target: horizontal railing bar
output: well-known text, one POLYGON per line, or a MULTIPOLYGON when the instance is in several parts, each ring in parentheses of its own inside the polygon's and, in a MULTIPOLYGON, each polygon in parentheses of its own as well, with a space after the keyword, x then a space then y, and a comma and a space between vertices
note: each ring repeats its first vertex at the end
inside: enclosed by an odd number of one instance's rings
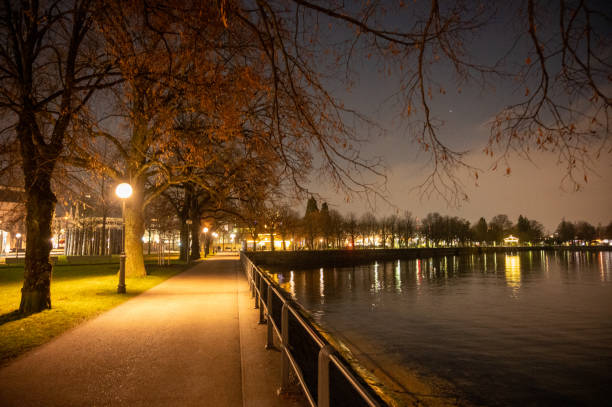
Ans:
POLYGON ((325 346, 325 342, 321 340, 321 339, 317 333, 307 324, 303 321, 303 316, 299 314, 299 312, 292 307, 290 307, 289 310, 296 318, 296 319, 300 324, 309 334, 321 348, 325 346))
POLYGON ((333 353, 329 357, 330 361, 335 365, 353 386, 360 394, 365 401, 372 407, 379 407, 379 404, 374 401, 363 387, 363 386, 345 366, 333 353))
POLYGON ((273 329, 279 339, 282 337, 281 330, 279 329, 270 314, 270 317, 273 329))
POLYGON ((294 371, 312 407, 316 407, 316 402, 313 397, 304 380, 303 375, 299 366, 288 349, 284 348, 282 352, 285 352, 294 371))

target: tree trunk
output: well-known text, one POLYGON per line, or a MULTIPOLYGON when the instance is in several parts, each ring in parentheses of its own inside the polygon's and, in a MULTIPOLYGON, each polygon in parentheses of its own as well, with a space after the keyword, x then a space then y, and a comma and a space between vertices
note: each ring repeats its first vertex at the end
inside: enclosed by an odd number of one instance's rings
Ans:
MULTIPOLYGON (((41 164, 34 153, 29 155, 26 153, 22 155, 24 161, 23 168, 26 181, 26 208, 27 212, 26 221, 26 247, 24 277, 24 281, 19 312, 23 314, 35 313, 51 308, 50 287, 52 272, 52 266, 49 260, 51 248, 51 226, 56 202, 56 198, 51 189, 51 176, 54 166, 50 163, 41 164)), ((22 144, 22 154, 27 149, 22 144)))
POLYGON ((181 227, 180 232, 180 255, 179 259, 183 261, 187 261, 189 254, 189 227, 186 222, 189 218, 189 210, 191 206, 192 193, 192 189, 189 183, 183 183, 184 195, 182 208, 178 212, 181 227))
POLYGON ((181 223, 180 236, 180 255, 179 260, 186 261, 188 257, 189 247, 189 229, 184 219, 180 219, 181 223))
POLYGON ((198 260, 201 258, 200 253, 200 245, 199 236, 201 224, 200 213, 200 208, 198 202, 198 197, 194 190, 194 186, 191 184, 189 184, 189 196, 190 200, 189 205, 189 216, 192 222, 191 225, 191 247, 190 260, 198 260))
POLYGON ((145 228, 143 202, 143 186, 136 183, 133 187, 133 195, 126 200, 125 211, 125 240, 126 268, 125 272, 127 277, 141 277, 146 276, 146 270, 144 265, 143 246, 142 238, 144 234, 145 228))
POLYGON ((198 216, 192 216, 191 235, 191 247, 190 260, 197 260, 201 258, 200 253, 199 231, 200 229, 200 220, 198 216))
POLYGON ((151 226, 149 226, 148 231, 148 255, 152 254, 151 253, 151 236, 152 232, 151 230, 151 226))

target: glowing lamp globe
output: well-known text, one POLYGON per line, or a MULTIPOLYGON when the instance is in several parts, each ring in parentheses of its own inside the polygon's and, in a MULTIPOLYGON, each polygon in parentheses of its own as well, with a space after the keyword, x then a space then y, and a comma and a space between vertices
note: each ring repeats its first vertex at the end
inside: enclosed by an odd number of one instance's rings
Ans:
POLYGON ((203 233, 207 233, 209 229, 206 227, 203 228, 203 233))
POLYGON ((116 188, 115 192, 118 197, 122 199, 124 199, 129 198, 132 194, 133 191, 131 186, 127 183, 120 183, 116 188))

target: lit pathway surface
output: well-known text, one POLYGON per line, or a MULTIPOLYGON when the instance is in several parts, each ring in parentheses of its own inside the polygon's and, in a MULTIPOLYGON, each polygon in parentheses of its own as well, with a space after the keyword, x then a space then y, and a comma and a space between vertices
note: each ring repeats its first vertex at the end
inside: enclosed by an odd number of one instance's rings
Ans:
POLYGON ((119 405, 142 406, 279 406, 304 405, 298 401, 278 398, 275 394, 279 381, 279 352, 265 350, 265 326, 257 324, 258 314, 249 295, 247 283, 240 269, 237 257, 219 255, 171 278, 143 294, 62 335, 51 342, 27 354, 0 370, 0 406, 96 406, 119 405))

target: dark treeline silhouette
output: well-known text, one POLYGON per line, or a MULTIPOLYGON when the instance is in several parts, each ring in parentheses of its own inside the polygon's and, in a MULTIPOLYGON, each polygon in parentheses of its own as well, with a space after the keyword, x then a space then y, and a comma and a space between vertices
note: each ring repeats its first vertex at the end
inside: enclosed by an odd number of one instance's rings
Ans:
POLYGON ((536 220, 520 215, 514 224, 507 215, 501 214, 497 215, 488 220, 482 217, 472 225, 468 220, 459 217, 447 216, 436 212, 430 213, 422 219, 416 218, 407 210, 402 215, 377 216, 369 211, 358 217, 353 213, 343 214, 336 210, 329 208, 327 203, 322 202, 320 206, 313 196, 307 202, 305 214, 301 216, 287 205, 281 205, 265 211, 260 220, 250 224, 256 226, 257 231, 250 234, 251 237, 263 235, 270 236, 270 240, 274 243, 274 237, 283 242, 282 249, 286 250, 285 241, 295 242, 290 247, 294 249, 369 248, 402 248, 420 246, 434 247, 480 245, 504 245, 504 239, 512 235, 518 239, 518 245, 559 244, 600 244, 607 239, 612 240, 612 221, 606 226, 594 226, 585 221, 570 222, 563 219, 555 231, 550 234, 545 233, 543 225, 536 220))

